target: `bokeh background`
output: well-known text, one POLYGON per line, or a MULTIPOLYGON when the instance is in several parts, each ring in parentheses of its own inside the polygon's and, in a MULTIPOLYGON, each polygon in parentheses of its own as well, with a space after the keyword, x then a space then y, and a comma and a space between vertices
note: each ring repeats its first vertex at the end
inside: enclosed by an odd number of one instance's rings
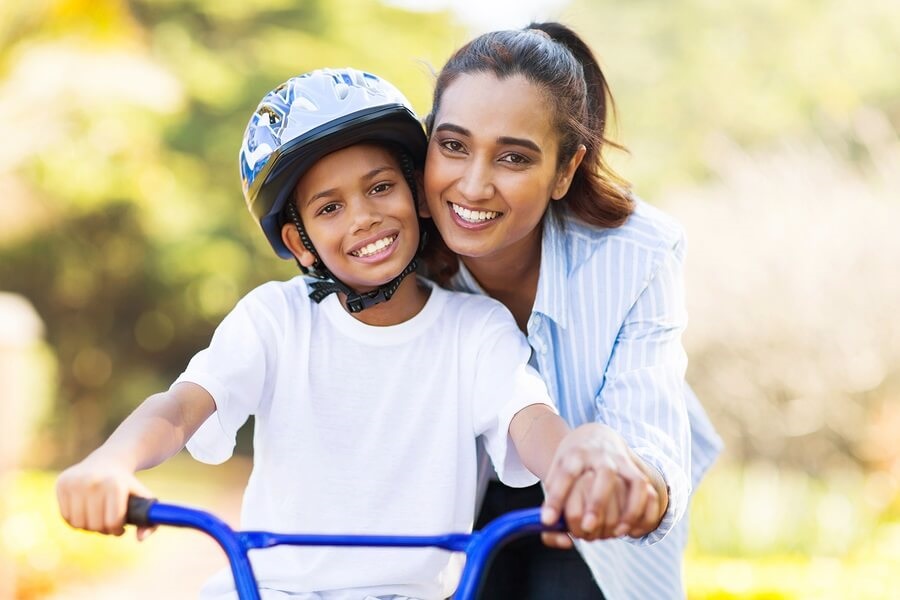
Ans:
MULTIPOLYGON (((399 84, 423 115, 428 109, 434 74, 452 50, 481 30, 525 25, 531 17, 562 19, 587 37, 605 67, 618 107, 616 138, 630 150, 609 157, 640 195, 678 217, 689 235, 688 291, 691 322, 685 340, 691 359, 688 376, 727 443, 726 451, 696 495, 686 573, 690 598, 896 598, 900 587, 900 74, 900 4, 894 0, 680 1, 553 0, 505 3, 332 0, 31 0, 0 3, 0 437, 0 598, 188 598, 223 561, 214 545, 189 532, 159 531, 145 543, 72 531, 58 517, 52 484, 57 471, 87 454, 148 394, 167 386, 237 298, 265 279, 292 277, 296 267, 273 257, 242 204, 235 159, 244 125, 262 94, 293 74, 327 65, 369 69, 399 84)), ((202 466, 180 456, 143 477, 161 498, 209 507, 235 523, 248 460, 244 456, 219 467, 202 466)))

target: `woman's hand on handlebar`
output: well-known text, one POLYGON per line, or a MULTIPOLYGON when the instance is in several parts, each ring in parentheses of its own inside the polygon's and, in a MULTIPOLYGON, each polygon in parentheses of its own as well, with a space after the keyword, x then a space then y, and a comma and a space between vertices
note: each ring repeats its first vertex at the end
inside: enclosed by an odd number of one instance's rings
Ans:
MULTIPOLYGON (((656 484, 647 473, 648 469, 627 446, 619 434, 603 424, 591 423, 576 428, 560 443, 549 473, 544 482, 545 492, 542 520, 545 524, 553 524, 563 513, 570 533, 576 537, 588 540, 603 539, 628 535, 636 537, 647 534, 657 527, 665 508, 665 499, 660 498, 656 484)), ((571 540, 558 533, 548 533, 543 535, 546 545, 557 547, 571 547, 571 540)))

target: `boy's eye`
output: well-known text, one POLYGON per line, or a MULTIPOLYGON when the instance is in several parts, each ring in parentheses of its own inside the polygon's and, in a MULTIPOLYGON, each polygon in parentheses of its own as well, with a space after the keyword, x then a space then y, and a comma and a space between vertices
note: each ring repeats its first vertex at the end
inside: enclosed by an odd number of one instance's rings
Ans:
POLYGON ((376 184, 371 190, 371 193, 376 194, 383 193, 389 191, 393 187, 391 183, 385 182, 376 184))

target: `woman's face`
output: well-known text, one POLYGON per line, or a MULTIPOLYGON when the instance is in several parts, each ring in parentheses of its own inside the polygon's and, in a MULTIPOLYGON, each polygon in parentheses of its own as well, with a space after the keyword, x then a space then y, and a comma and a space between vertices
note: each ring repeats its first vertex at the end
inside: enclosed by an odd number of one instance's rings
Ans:
POLYGON ((551 124, 550 105, 541 90, 519 75, 500 80, 491 73, 462 74, 445 89, 439 110, 435 115, 428 151, 424 178, 428 210, 448 247, 461 256, 475 259, 514 256, 539 248, 541 237, 539 225, 551 198, 560 198, 568 188, 567 175, 557 170, 557 136, 551 124))

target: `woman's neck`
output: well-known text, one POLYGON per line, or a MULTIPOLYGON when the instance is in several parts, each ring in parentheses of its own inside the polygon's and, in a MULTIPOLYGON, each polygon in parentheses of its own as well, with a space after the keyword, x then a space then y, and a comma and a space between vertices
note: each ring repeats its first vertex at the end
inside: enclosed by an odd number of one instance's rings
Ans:
POLYGON ((542 231, 538 226, 533 234, 511 246, 489 256, 473 258, 469 257, 461 257, 465 266, 488 295, 504 304, 512 313, 520 329, 527 334, 527 323, 535 302, 540 271, 542 231))
MULTIPOLYGON (((351 313, 356 319, 366 324, 374 326, 388 326, 400 324, 416 316, 424 307, 430 295, 430 289, 427 285, 420 283, 414 272, 405 278, 389 300, 380 303, 356 313, 351 313)), ((343 307, 347 310, 346 294, 341 293, 340 298, 343 307)))

